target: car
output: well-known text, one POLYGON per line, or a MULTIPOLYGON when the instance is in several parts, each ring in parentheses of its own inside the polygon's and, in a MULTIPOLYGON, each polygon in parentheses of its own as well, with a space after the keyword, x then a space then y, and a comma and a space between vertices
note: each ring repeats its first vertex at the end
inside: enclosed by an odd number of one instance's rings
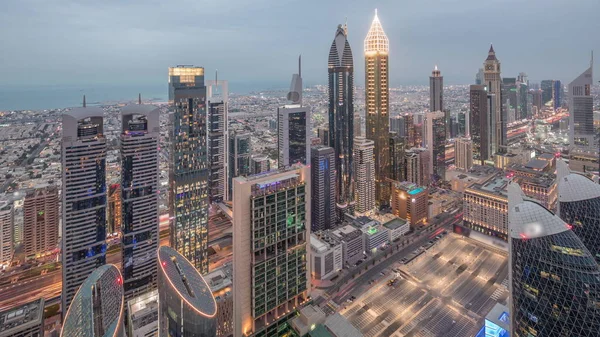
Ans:
POLYGON ((433 240, 431 240, 427 243, 432 244, 433 244, 433 240))

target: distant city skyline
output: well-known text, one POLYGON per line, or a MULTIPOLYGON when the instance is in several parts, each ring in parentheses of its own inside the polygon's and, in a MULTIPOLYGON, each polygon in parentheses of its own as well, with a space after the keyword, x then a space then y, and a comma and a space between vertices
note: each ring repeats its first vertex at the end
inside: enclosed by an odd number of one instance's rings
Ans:
MULTIPOLYGON (((208 74, 217 69, 231 84, 261 82, 285 85, 294 55, 303 54, 305 85, 325 84, 326 55, 333 35, 330 28, 347 20, 350 44, 358 47, 368 30, 373 11, 376 7, 390 39, 390 86, 427 84, 430 69, 437 64, 444 74, 447 84, 470 84, 491 42, 504 63, 503 75, 515 77, 521 71, 526 72, 534 83, 544 79, 558 79, 568 84, 589 61, 590 49, 600 50, 600 40, 587 38, 587 34, 572 34, 573 31, 588 32, 600 31, 600 23, 594 15, 600 11, 600 3, 594 0, 581 0, 576 3, 534 0, 526 3, 510 0, 515 6, 499 0, 483 2, 472 0, 461 1, 460 6, 450 2, 400 4, 390 1, 367 3, 356 1, 253 1, 231 0, 224 4, 184 1, 177 4, 141 1, 92 3, 72 0, 58 4, 8 1, 0 14, 0 36, 5 52, 0 58, 0 85, 28 86, 32 83, 54 85, 76 84, 81 85, 116 83, 136 85, 146 83, 163 83, 167 67, 179 64, 195 64, 206 67, 208 74), (288 17, 292 15, 311 19, 290 21, 288 17), (180 49, 185 40, 185 51, 174 53, 174 48, 180 49), (554 29, 555 25, 568 26, 568 30, 554 29), (507 24, 507 17, 517 24, 507 24)), ((355 74, 364 74, 363 62, 355 62, 355 74)), ((362 87, 364 78, 357 75, 356 84, 362 87)), ((358 61, 364 55, 355 55, 358 61)))

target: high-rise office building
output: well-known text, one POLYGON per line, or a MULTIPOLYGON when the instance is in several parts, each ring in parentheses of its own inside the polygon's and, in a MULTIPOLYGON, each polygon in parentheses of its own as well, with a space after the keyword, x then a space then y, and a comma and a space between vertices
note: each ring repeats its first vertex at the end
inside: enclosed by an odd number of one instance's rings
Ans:
POLYGON ((407 149, 412 148, 416 146, 416 137, 415 132, 414 115, 412 114, 407 114, 405 115, 404 116, 404 136, 406 141, 406 145, 405 143, 407 149))
POLYGON ((573 231, 581 240, 591 253, 595 260, 600 263, 600 219, 599 215, 600 205, 600 185, 583 175, 570 171, 567 164, 563 161, 559 159, 557 162, 558 188, 558 213, 562 220, 571 225, 573 231))
POLYGON ((214 80, 206 80, 207 93, 208 137, 208 154, 210 162, 209 195, 210 202, 219 202, 225 199, 227 188, 227 157, 228 144, 227 140, 228 136, 228 81, 224 80, 219 80, 216 74, 214 80))
POLYGON ((404 161, 404 165, 406 174, 405 179, 407 181, 412 182, 420 186, 428 186, 430 181, 430 155, 429 151, 423 148, 412 148, 405 151, 404 161))
POLYGON ((122 131, 120 136, 121 156, 121 184, 122 206, 121 241, 123 285, 125 296, 127 301, 138 295, 156 288, 156 257, 155 253, 158 246, 159 214, 158 210, 159 172, 159 144, 160 132, 159 109, 153 105, 131 104, 121 109, 122 131))
POLYGON ((302 105, 302 83, 300 59, 298 73, 293 75, 287 99, 292 103, 278 108, 277 112, 278 118, 278 160, 279 168, 283 168, 289 166, 297 164, 307 165, 310 161, 310 148, 311 144, 310 140, 312 132, 308 107, 302 105))
POLYGON ((465 171, 469 171, 473 166, 473 144, 471 138, 455 138, 455 165, 457 169, 465 171))
POLYGON ((296 167, 291 169, 272 171, 265 175, 234 178, 233 216, 234 222, 233 244, 235 248, 233 255, 234 292, 234 336, 258 335, 263 336, 282 336, 291 330, 288 320, 295 317, 295 310, 305 303, 308 297, 310 277, 308 247, 311 224, 311 215, 310 200, 311 196, 310 171, 308 167, 296 167))
POLYGON ((404 181, 406 173, 405 172, 404 158, 405 154, 405 143, 404 138, 398 136, 396 132, 390 132, 389 142, 390 156, 390 174, 389 178, 396 181, 404 181))
POLYGON ((229 153, 228 167, 228 190, 229 188, 228 200, 232 200, 233 194, 233 178, 240 176, 243 176, 251 174, 251 137, 250 133, 236 132, 230 132, 229 138, 229 148, 228 155, 229 153))
POLYGON ((327 126, 325 127, 319 127, 317 130, 317 135, 321 142, 320 144, 325 146, 329 146, 330 137, 329 136, 329 127, 327 126))
POLYGON ((432 176, 435 181, 441 180, 445 179, 445 160, 446 138, 446 117, 444 113, 440 111, 433 112, 426 113, 425 124, 425 143, 429 153, 429 159, 430 161, 429 166, 431 170, 429 174, 432 176))
POLYGON ((169 68, 169 101, 172 109, 171 120, 171 134, 169 204, 170 228, 170 245, 194 264, 202 274, 208 272, 208 225, 210 161, 208 159, 208 147, 207 143, 208 135, 206 97, 206 88, 204 82, 204 67, 178 66, 169 68))
POLYGON ((525 200, 522 191, 515 183, 509 185, 509 218, 510 238, 509 275, 511 295, 510 308, 511 327, 512 333, 518 336, 597 336, 600 329, 600 313, 597 309, 597 300, 600 295, 600 268, 589 251, 565 222, 536 202, 525 200))
POLYGON ((6 202, 0 205, 0 268, 9 266, 12 260, 14 252, 14 245, 13 241, 14 233, 14 211, 12 202, 6 202))
POLYGON ((553 80, 542 80, 540 85, 542 93, 542 105, 545 105, 552 100, 553 96, 553 80))
POLYGON ((66 311, 62 327, 61 336, 78 337, 98 336, 99 337, 125 337, 124 324, 124 296, 122 275, 117 267, 109 264, 101 266, 89 274, 79 288, 71 303, 70 307, 66 311))
MULTIPOLYGON (((540 112, 543 106, 543 91, 540 89, 533 89, 529 92, 532 94, 532 105, 537 108, 537 111, 540 112)), ((533 116, 533 112, 532 110, 532 114, 533 116)))
POLYGON ((484 85, 484 70, 483 68, 479 68, 478 72, 476 73, 475 80, 475 84, 478 85, 484 85))
POLYGON ((422 224, 426 224, 428 221, 428 207, 429 191, 426 187, 422 187, 410 182, 394 182, 392 185, 392 213, 397 216, 408 221, 411 225, 416 226, 422 224))
POLYGON ((214 296, 205 280, 194 265, 180 253, 168 246, 161 246, 157 252, 159 303, 159 336, 216 336, 216 321, 217 307, 214 296))
POLYGON ((494 118, 490 120, 492 139, 491 146, 492 150, 491 155, 497 152, 504 151, 506 144, 506 112, 503 108, 503 103, 501 69, 500 61, 496 57, 495 52, 492 45, 490 48, 487 59, 484 62, 484 84, 487 88, 488 92, 491 96, 491 104, 488 102, 488 108, 491 108, 491 116, 494 118))
POLYGON ((562 106, 562 102, 564 90, 562 84, 560 80, 554 80, 553 83, 553 88, 552 95, 553 93, 552 99, 554 104, 553 105, 554 109, 558 109, 562 106))
POLYGON ((490 119, 488 112, 487 87, 484 85, 470 85, 470 101, 469 124, 469 132, 473 142, 473 148, 474 156, 482 165, 486 159, 487 160, 491 158, 490 119))
POLYGON ((430 77, 430 112, 439 111, 444 111, 443 96, 443 78, 440 71, 436 65, 430 77))
POLYGON ((520 115, 518 112, 518 100, 519 98, 518 93, 517 78, 502 78, 502 96, 504 107, 505 112, 507 117, 507 123, 511 123, 519 119, 520 115))
POLYGON ((397 135, 401 137, 405 137, 405 120, 404 116, 400 115, 389 118, 391 119, 390 120, 390 132, 395 132, 396 134, 397 135))
POLYGON ((2 311, 0 311, 0 335, 3 337, 44 337, 44 306, 45 302, 43 297, 34 301, 16 306, 2 311))
POLYGON ((388 39, 384 32, 375 10, 375 16, 364 42, 365 60, 365 98, 366 138, 374 141, 375 192, 376 202, 381 205, 389 205, 390 195, 390 188, 388 179, 390 166, 389 149, 389 86, 388 79, 389 67, 388 63, 389 43, 388 39))
POLYGON ((569 142, 571 147, 588 151, 598 152, 598 140, 595 139, 596 134, 594 126, 593 109, 593 97, 591 94, 591 88, 593 84, 593 64, 590 64, 590 67, 570 83, 568 87, 570 99, 569 110, 569 142))
POLYGON ((63 310, 67 310, 77 290, 88 276, 97 268, 105 264, 106 260, 106 199, 107 195, 106 176, 106 157, 107 145, 104 133, 104 111, 97 107, 85 107, 84 97, 84 107, 72 109, 63 114, 62 155, 62 290, 61 298, 63 310))
POLYGON ((320 145, 311 149, 311 162, 310 162, 312 190, 311 206, 312 210, 312 219, 311 223, 313 232, 332 228, 336 220, 335 207, 335 152, 333 148, 320 145))
POLYGON ((521 120, 523 119, 530 118, 531 112, 531 96, 529 92, 529 88, 527 82, 522 81, 526 81, 526 75, 522 75, 525 73, 521 73, 517 84, 518 96, 518 113, 517 120, 521 120))
POLYGON ((360 213, 364 213, 375 210, 376 205, 376 200, 375 163, 373 158, 375 145, 372 140, 361 137, 355 137, 354 142, 354 163, 355 167, 354 171, 356 175, 355 182, 355 188, 356 212, 360 213))
POLYGON ((329 125, 329 141, 327 145, 334 148, 336 157, 336 202, 340 213, 353 213, 354 197, 353 187, 354 183, 353 162, 354 116, 354 104, 353 95, 354 81, 352 52, 347 37, 347 25, 338 25, 329 53, 328 63, 329 125))
POLYGON ((25 256, 34 258, 45 254, 57 248, 59 229, 59 196, 57 187, 51 185, 27 191, 23 205, 23 243, 25 256))
POLYGON ((122 217, 122 197, 120 183, 108 185, 108 195, 107 218, 107 234, 111 234, 115 235, 121 231, 122 217))
POLYGON ((258 157, 251 157, 251 174, 259 174, 261 173, 270 171, 271 167, 270 166, 270 161, 268 157, 264 156, 260 156, 258 157))

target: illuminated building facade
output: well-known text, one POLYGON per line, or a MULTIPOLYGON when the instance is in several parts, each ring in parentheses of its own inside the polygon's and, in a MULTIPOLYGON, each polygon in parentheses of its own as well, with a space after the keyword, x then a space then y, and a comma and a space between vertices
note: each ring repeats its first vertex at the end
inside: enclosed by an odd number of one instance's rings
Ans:
POLYGON ((483 85, 470 85, 470 101, 469 126, 469 133, 473 141, 473 148, 474 156, 478 161, 479 164, 483 164, 485 160, 491 159, 491 141, 490 137, 491 133, 490 126, 490 122, 488 112, 487 87, 483 85))
POLYGON ((190 336, 207 337, 216 335, 216 324, 217 304, 210 288, 195 266, 181 254, 169 246, 161 246, 157 251, 159 303, 159 336, 178 337, 190 336))
POLYGON ((552 211, 554 211, 556 207, 558 194, 557 187, 557 180, 554 174, 536 170, 529 168, 521 164, 510 164, 506 170, 513 181, 519 184, 526 196, 535 199, 546 208, 552 211))
POLYGON ((14 211, 12 203, 7 202, 7 203, 0 204, 0 268, 4 267, 9 266, 13 259, 14 247, 13 239, 14 233, 14 211))
POLYGON ((524 200, 524 196, 517 184, 510 184, 508 188, 509 200, 510 253, 509 258, 509 279, 511 294, 511 330, 513 336, 597 336, 600 329, 600 301, 600 268, 590 253, 568 224, 536 202, 524 200))
POLYGON ((392 213, 398 217, 407 220, 411 225, 415 226, 425 224, 428 222, 428 210, 429 192, 428 188, 420 186, 416 184, 408 182, 394 182, 392 185, 392 213))
POLYGON ((329 141, 325 144, 334 148, 336 160, 336 202, 339 214, 354 212, 354 174, 353 153, 354 127, 354 108, 353 91, 354 87, 353 58, 351 49, 348 40, 347 25, 338 25, 329 53, 328 64, 329 119, 329 141))
POLYGON ((189 66, 179 66, 169 68, 169 101, 173 112, 171 116, 171 138, 169 192, 170 238, 170 245, 193 263, 200 272, 204 273, 208 272, 208 239, 209 179, 210 173, 207 142, 208 136, 206 96, 206 88, 204 82, 204 68, 189 66))
POLYGON ((430 77, 430 112, 440 111, 444 111, 443 96, 443 78, 440 71, 436 65, 430 77))
POLYGON ((503 175, 495 175, 480 183, 475 183, 466 188, 463 195, 463 213, 464 226, 490 236, 498 237, 506 241, 508 238, 508 210, 507 187, 510 180, 503 175))
POLYGON ((120 184, 115 184, 109 185, 108 190, 108 196, 107 219, 107 234, 114 234, 120 232, 121 228, 122 218, 122 200, 121 189, 120 184))
POLYGON ((390 167, 389 138, 389 89, 388 76, 389 72, 388 65, 389 42, 376 13, 364 43, 365 61, 365 105, 366 127, 366 138, 374 142, 375 191, 376 202, 381 205, 389 205, 390 197, 390 184, 388 180, 390 167))
POLYGON ((208 135, 208 146, 210 165, 209 196, 210 202, 220 202, 225 199, 227 188, 227 152, 228 144, 227 140, 228 136, 228 81, 224 80, 219 80, 216 75, 214 80, 206 80, 207 93, 208 135))
POLYGON ((405 169, 404 161, 405 151, 405 138, 401 137, 395 132, 390 132, 389 140, 390 158, 390 174, 389 178, 396 181, 403 181, 406 174, 405 169))
POLYGON ((445 154, 446 146, 446 117, 444 113, 440 111, 430 112, 426 114, 425 123, 425 134, 426 146, 429 152, 429 166, 431 171, 429 173, 435 181, 441 180, 445 179, 445 170, 446 158, 445 154))
POLYGON ((58 190, 56 186, 47 186, 28 191, 27 190, 23 205, 23 244, 26 257, 38 257, 56 249, 58 244, 59 222, 59 201, 58 190))
POLYGON ((124 303, 123 280, 118 268, 113 265, 104 265, 92 271, 81 285, 73 299, 71 304, 65 314, 61 332, 61 336, 78 337, 86 337, 90 336, 99 337, 125 337, 124 324, 124 303))
POLYGON ((240 176, 245 176, 251 174, 251 137, 250 133, 245 133, 231 132, 229 136, 229 159, 228 164, 229 168, 228 179, 228 190, 229 188, 228 200, 232 200, 233 196, 233 178, 240 176))
POLYGON ((310 171, 308 167, 299 166, 292 169, 273 171, 260 176, 239 177, 234 179, 233 216, 233 244, 234 248, 233 259, 234 327, 233 336, 284 336, 292 330, 288 320, 296 316, 294 311, 307 301, 310 278, 308 243, 309 242, 311 214, 310 201, 311 196, 310 171))
POLYGON ((430 181, 430 174, 429 176, 430 168, 430 164, 429 153, 426 149, 420 148, 413 148, 405 151, 404 160, 404 166, 406 175, 404 180, 414 183, 420 186, 428 186, 430 181))
POLYGON ((67 309, 80 286, 95 269, 105 264, 106 260, 106 205, 107 201, 106 170, 106 159, 107 143, 104 135, 103 110, 97 107, 86 107, 84 98, 84 107, 73 109, 63 114, 62 155, 62 263, 62 308, 67 309))
POLYGON ((471 139, 467 138, 455 138, 455 163, 456 169, 464 171, 469 171, 473 166, 473 143, 471 139))
POLYGON ((123 285, 126 301, 145 292, 156 288, 156 257, 155 253, 158 246, 159 213, 158 209, 159 159, 159 140, 160 136, 159 109, 151 105, 131 104, 121 109, 122 128, 120 136, 121 156, 121 186, 122 204, 121 241, 123 285))
POLYGON ((376 187, 375 174, 374 149, 374 141, 362 137, 355 137, 354 142, 354 171, 356 175, 355 182, 355 197, 356 205, 355 212, 362 213, 373 211, 376 206, 376 187))
POLYGON ((484 63, 484 84, 491 96, 492 101, 488 103, 488 107, 492 108, 490 116, 493 117, 490 122, 490 129, 492 136, 491 146, 492 150, 491 154, 504 151, 506 144, 506 126, 507 122, 506 117, 506 111, 504 111, 502 102, 503 98, 502 91, 501 65, 499 60, 496 57, 493 47, 491 45, 487 58, 484 63))

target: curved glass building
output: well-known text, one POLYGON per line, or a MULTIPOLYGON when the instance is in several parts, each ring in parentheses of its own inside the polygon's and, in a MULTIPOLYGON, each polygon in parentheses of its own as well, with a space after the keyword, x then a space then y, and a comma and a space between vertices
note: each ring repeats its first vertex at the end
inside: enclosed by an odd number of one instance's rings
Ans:
POLYGON ((570 171, 566 163, 561 160, 557 160, 558 182, 558 199, 559 203, 558 210, 561 219, 571 225, 573 232, 577 235, 592 254, 598 263, 600 263, 600 185, 596 183, 584 176, 570 171))
POLYGON ((600 268, 590 253, 568 225, 557 216, 536 202, 524 200, 522 190, 515 184, 509 184, 509 240, 510 250, 511 324, 511 336, 597 336, 600 329, 600 268))
POLYGON ((61 336, 76 337, 125 337, 123 325, 124 317, 124 301, 123 280, 119 269, 114 265, 103 265, 92 272, 82 284, 76 293, 65 315, 61 333, 61 336))
POLYGON ((211 337, 216 335, 216 317, 217 309, 216 302, 210 288, 195 267, 184 257, 175 250, 167 246, 161 246, 158 250, 158 278, 159 300, 159 337, 211 337))

